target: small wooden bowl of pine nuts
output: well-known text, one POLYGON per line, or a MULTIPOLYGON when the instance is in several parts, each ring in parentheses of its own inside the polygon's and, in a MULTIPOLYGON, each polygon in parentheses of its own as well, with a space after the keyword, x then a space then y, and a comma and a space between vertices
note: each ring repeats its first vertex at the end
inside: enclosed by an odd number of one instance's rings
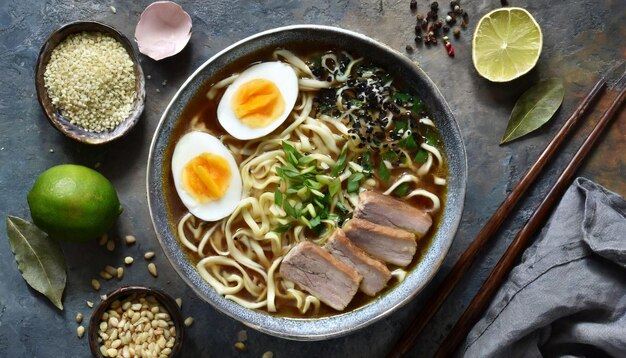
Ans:
POLYGON ((173 298, 159 289, 139 286, 124 286, 108 294, 106 299, 101 302, 94 311, 89 322, 89 343, 93 357, 150 357, 161 358, 178 356, 182 345, 184 329, 183 319, 179 307, 173 298))

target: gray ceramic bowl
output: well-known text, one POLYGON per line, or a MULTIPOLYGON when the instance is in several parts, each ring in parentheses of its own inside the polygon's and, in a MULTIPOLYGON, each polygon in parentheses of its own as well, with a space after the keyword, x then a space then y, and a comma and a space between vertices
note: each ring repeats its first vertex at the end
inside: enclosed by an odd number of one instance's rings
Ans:
POLYGON ((147 188, 150 213, 159 240, 168 258, 183 280, 201 297, 220 311, 254 329, 280 337, 299 340, 320 340, 347 334, 372 323, 390 314, 413 298, 430 280, 440 267, 455 235, 462 213, 466 187, 466 155, 459 128, 443 96, 424 72, 406 57, 394 50, 361 34, 333 27, 313 25, 297 25, 266 31, 238 42, 213 56, 191 75, 176 94, 163 114, 152 141, 147 170, 147 188), (421 261, 397 287, 376 300, 358 309, 326 318, 310 319, 298 319, 277 317, 245 308, 221 296, 201 278, 195 268, 187 259, 174 233, 174 224, 169 221, 163 185, 161 178, 168 174, 162 164, 172 133, 173 128, 184 107, 200 87, 220 69, 233 61, 264 49, 289 46, 294 43, 320 45, 366 55, 378 64, 404 80, 405 84, 421 97, 442 135, 449 168, 449 180, 446 204, 441 223, 430 246, 421 261))

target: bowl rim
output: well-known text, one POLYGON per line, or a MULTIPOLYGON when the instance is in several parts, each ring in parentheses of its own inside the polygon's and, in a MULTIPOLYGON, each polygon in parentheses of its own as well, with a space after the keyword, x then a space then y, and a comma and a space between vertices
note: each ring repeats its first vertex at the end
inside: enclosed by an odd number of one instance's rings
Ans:
MULTIPOLYGON (((282 338, 304 341, 322 340, 339 337, 353 332, 388 316, 414 298, 432 279, 440 268, 455 237, 461 220, 466 192, 467 178, 467 157, 460 129, 444 97, 429 76, 414 62, 399 52, 385 44, 360 33, 334 26, 310 24, 300 24, 280 27, 267 30, 242 39, 216 53, 197 68, 180 87, 167 106, 155 130, 149 152, 146 176, 146 186, 149 212, 157 238, 166 256, 180 277, 196 294, 220 312, 258 331, 282 338), (357 322, 351 322, 347 318, 378 301, 378 298, 363 307, 347 312, 342 312, 332 316, 309 319, 276 316, 245 308, 234 302, 226 299, 209 286, 208 297, 184 271, 184 267, 178 261, 168 246, 156 220, 153 195, 157 198, 159 194, 152 192, 151 185, 155 163, 156 146, 170 111, 185 89, 204 69, 229 52, 256 40, 290 31, 318 31, 339 34, 365 42, 369 45, 377 47, 393 56, 395 61, 402 61, 406 66, 411 66, 416 73, 428 82, 444 113, 443 116, 449 119, 451 128, 451 135, 458 144, 455 158, 459 171, 456 178, 459 191, 453 198, 447 192, 446 205, 453 200, 455 205, 449 225, 440 253, 433 261, 423 280, 406 295, 382 311, 357 322), (302 328, 297 328, 298 333, 291 330, 297 327, 313 327, 322 321, 327 328, 314 332, 302 332, 302 328)), ((396 287, 384 296, 386 296, 400 288, 396 287)), ((408 275, 416 274, 417 266, 408 275)), ((451 152, 447 149, 448 160, 451 152)), ((440 226, 436 231, 442 231, 440 226)), ((428 250, 433 246, 434 240, 428 250)))
POLYGON ((184 323, 182 314, 180 309, 174 298, 162 290, 157 288, 144 286, 132 285, 122 286, 106 294, 106 298, 100 302, 92 312, 88 324, 88 340, 91 352, 94 357, 103 357, 100 351, 100 345, 97 340, 100 320, 106 309, 117 299, 136 293, 141 293, 154 295, 157 299, 168 311, 176 329, 176 340, 172 350, 171 357, 177 357, 182 348, 184 337, 184 323))
POLYGON ((46 118, 51 125, 65 136, 78 142, 93 145, 102 145, 120 138, 129 133, 139 120, 145 107, 145 78, 138 54, 128 37, 112 26, 99 21, 87 20, 79 20, 66 23, 52 31, 40 48, 35 66, 35 87, 39 104, 46 118), (116 40, 120 42, 132 60, 134 73, 136 94, 130 114, 112 130, 98 133, 90 132, 79 126, 69 123, 52 104, 45 86, 44 74, 52 51, 71 34, 82 32, 103 32, 113 36, 116 40), (56 45, 52 44, 54 36, 65 33, 56 45), (74 29, 83 26, 94 28, 77 29, 75 32, 74 29), (46 56, 48 60, 43 63, 46 56))

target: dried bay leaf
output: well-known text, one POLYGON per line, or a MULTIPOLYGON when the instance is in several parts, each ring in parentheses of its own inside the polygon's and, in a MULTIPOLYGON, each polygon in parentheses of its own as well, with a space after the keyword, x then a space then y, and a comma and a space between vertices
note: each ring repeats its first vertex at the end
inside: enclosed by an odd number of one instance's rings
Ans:
POLYGON ((58 242, 50 238, 33 224, 20 218, 8 215, 6 220, 8 241, 14 254, 18 267, 24 279, 32 288, 48 297, 57 308, 63 310, 62 298, 67 276, 65 258, 58 242))
POLYGON ((563 80, 559 78, 552 78, 540 82, 526 91, 517 101, 510 116, 508 124, 500 144, 508 142, 521 137, 539 128, 547 122, 554 114, 560 106, 563 100, 564 94, 563 80))

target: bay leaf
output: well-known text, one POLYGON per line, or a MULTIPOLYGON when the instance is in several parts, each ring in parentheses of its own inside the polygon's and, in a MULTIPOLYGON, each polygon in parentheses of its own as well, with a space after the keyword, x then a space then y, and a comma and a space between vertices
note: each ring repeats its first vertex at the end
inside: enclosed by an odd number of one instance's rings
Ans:
POLYGON ((522 95, 517 101, 510 116, 508 124, 500 144, 508 142, 521 137, 539 128, 547 122, 554 114, 560 106, 563 100, 564 92, 563 81, 559 78, 552 78, 540 82, 526 91, 522 95))
POLYGON ((51 238, 33 224, 20 218, 8 215, 6 220, 8 241, 13 252, 19 269, 24 279, 32 288, 48 297, 57 308, 63 311, 62 298, 63 292, 65 288, 67 276, 65 259, 59 243, 51 238))

